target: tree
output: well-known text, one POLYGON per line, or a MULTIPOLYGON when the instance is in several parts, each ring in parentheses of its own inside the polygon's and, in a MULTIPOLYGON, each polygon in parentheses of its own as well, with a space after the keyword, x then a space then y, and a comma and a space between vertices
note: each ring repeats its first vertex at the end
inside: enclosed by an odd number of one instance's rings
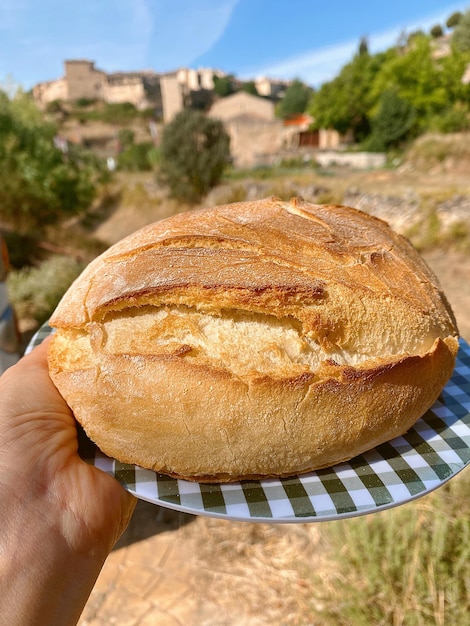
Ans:
POLYGON ((416 111, 415 123, 418 131, 424 130, 432 116, 437 114, 449 105, 449 95, 446 89, 446 76, 442 68, 444 64, 436 62, 433 58, 430 37, 425 35, 417 35, 413 40, 406 54, 398 53, 390 54, 375 77, 370 92, 372 105, 371 114, 375 116, 379 107, 382 94, 388 90, 392 90, 403 100, 409 103, 416 111))
POLYGON ((359 44, 358 53, 360 55, 369 54, 369 50, 368 41, 366 37, 362 37, 359 44))
POLYGON ((2 221, 13 226, 20 233, 41 233, 47 226, 58 222, 65 217, 75 215, 86 210, 96 195, 97 187, 106 175, 104 164, 91 154, 76 146, 57 147, 55 140, 57 128, 44 120, 41 113, 27 95, 20 93, 12 100, 0 91, 0 214, 2 221))
POLYGON ((442 26, 438 24, 435 24, 430 30, 430 35, 434 38, 439 38, 443 36, 444 32, 442 26))
POLYGON ((459 21, 454 30, 452 36, 452 43, 458 51, 462 53, 466 53, 470 52, 470 10, 464 13, 462 17, 459 21))
POLYGON ((252 95, 258 96, 259 95, 254 81, 247 81, 242 84, 241 90, 248 93, 252 95))
POLYGON ((415 110, 408 102, 399 97, 395 91, 391 90, 386 90, 381 97, 378 111, 372 121, 372 134, 371 143, 377 149, 384 150, 397 145, 403 139, 404 139, 412 127, 415 119, 415 110))
POLYGON ((220 77, 215 75, 213 76, 214 88, 214 93, 220 97, 225 97, 234 93, 235 92, 234 83, 234 79, 232 75, 220 77))
POLYGON ((458 25, 462 19, 463 15, 460 11, 457 11, 450 15, 446 22, 446 26, 451 29, 458 25))
POLYGON ((282 100, 277 104, 276 113, 281 118, 285 119, 293 115, 303 113, 306 111, 313 89, 296 78, 288 87, 282 100))
POLYGON ((201 112, 190 110, 182 110, 164 129, 162 135, 161 150, 160 178, 169 186, 171 195, 181 200, 192 203, 200 201, 207 192, 219 182, 230 159, 230 141, 221 121, 210 118, 201 112))
POLYGON ((360 46, 361 50, 353 57, 352 61, 344 66, 337 77, 321 86, 319 90, 312 96, 309 111, 314 119, 315 128, 335 128, 341 135, 351 130, 356 141, 361 141, 370 133, 370 126, 369 109, 371 108, 370 91, 374 78, 388 54, 396 54, 393 52, 371 55, 360 46))

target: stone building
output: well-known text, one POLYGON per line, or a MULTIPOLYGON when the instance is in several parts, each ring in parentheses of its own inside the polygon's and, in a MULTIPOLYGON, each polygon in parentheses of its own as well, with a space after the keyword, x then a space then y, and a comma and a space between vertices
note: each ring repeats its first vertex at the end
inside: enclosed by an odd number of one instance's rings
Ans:
POLYGON ((57 80, 38 83, 33 89, 33 96, 38 106, 46 106, 49 102, 60 99, 67 101, 71 101, 80 99, 101 100, 112 103, 130 102, 140 110, 151 106, 155 108, 157 115, 162 113, 162 102, 160 86, 160 75, 152 71, 107 73, 96 68, 94 62, 86 60, 67 60, 64 64, 65 72, 63 77, 57 80))
POLYGON ((272 101, 243 92, 239 92, 218 100, 210 109, 207 115, 222 120, 231 140, 231 153, 234 165, 238 167, 251 167, 265 162, 269 156, 281 150, 283 139, 283 122, 275 118, 274 105, 272 101))
POLYGON ((276 80, 265 77, 259 77, 254 81, 257 92, 259 96, 267 97, 276 100, 281 99, 291 82, 288 81, 276 80))
MULTIPOLYGON (((165 122, 169 121, 184 107, 191 106, 205 110, 212 104, 214 93, 214 77, 224 77, 227 73, 211 68, 181 68, 172 72, 158 73, 151 70, 144 71, 107 73, 95 67, 94 61, 83 60, 65 60, 64 65, 64 76, 58 79, 39 83, 33 88, 33 95, 38 106, 43 107, 55 100, 71 101, 80 99, 101 100, 112 103, 129 102, 139 109, 154 107, 157 115, 165 122)), ((259 95, 276 100, 281 97, 289 83, 285 81, 277 81, 263 77, 255 81, 259 95)))
POLYGON ((275 103, 281 96, 290 83, 263 78, 254 82, 261 97, 240 91, 232 95, 214 100, 214 77, 227 76, 223 72, 209 68, 197 69, 181 68, 172 72, 158 73, 153 71, 123 72, 107 73, 95 67, 94 62, 86 60, 67 60, 64 64, 64 76, 60 79, 37 84, 33 89, 33 95, 38 105, 42 107, 55 100, 73 101, 81 99, 100 100, 111 103, 131 103, 138 109, 153 108, 155 116, 167 124, 182 110, 187 107, 198 108, 223 122, 230 137, 233 162, 236 167, 250 167, 267 163, 287 152, 302 149, 335 149, 340 145, 341 139, 336 131, 330 130, 310 131, 311 118, 304 114, 286 122, 275 118, 275 103))
POLYGON ((274 160, 304 151, 338 150, 347 141, 347 137, 340 136, 338 132, 332 129, 309 130, 313 120, 308 114, 297 115, 288 120, 280 120, 275 117, 275 104, 270 100, 252 95, 245 92, 240 92, 217 100, 207 114, 219 119, 223 122, 231 140, 231 152, 234 166, 245 168, 272 163, 274 160))
POLYGON ((129 102, 139 109, 153 107, 157 116, 166 122, 171 120, 174 115, 186 106, 200 103, 200 108, 204 108, 212 96, 214 86, 213 75, 224 76, 223 72, 207 68, 197 69, 182 69, 167 73, 158 73, 151 70, 144 71, 107 73, 95 67, 94 61, 86 60, 66 60, 64 64, 64 76, 60 79, 38 83, 33 89, 33 96, 38 106, 43 107, 55 100, 73 101, 78 99, 101 100, 111 103, 129 102))

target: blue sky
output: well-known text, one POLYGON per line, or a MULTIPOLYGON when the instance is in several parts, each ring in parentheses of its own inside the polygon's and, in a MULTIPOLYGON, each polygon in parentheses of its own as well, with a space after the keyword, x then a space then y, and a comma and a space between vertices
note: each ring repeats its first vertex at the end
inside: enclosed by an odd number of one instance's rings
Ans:
POLYGON ((274 78, 288 79, 299 78, 313 87, 331 79, 353 55, 361 38, 366 36, 371 51, 375 52, 393 45, 401 33, 421 29, 428 30, 437 23, 444 25, 448 16, 457 10, 464 11, 470 9, 470 2, 448 2, 440 0, 394 0, 390 3, 378 0, 81 0, 72 2, 65 0, 0 0, 0 87, 16 84, 28 89, 38 82, 62 77, 64 59, 87 59, 95 61, 97 67, 108 72, 150 69, 160 72, 173 70, 182 67, 208 67, 220 69, 246 79, 265 75, 274 78))

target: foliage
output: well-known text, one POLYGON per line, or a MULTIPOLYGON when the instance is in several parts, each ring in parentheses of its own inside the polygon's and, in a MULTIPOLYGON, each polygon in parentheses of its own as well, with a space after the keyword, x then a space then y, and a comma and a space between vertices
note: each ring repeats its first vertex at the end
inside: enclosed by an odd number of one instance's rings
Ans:
POLYGON ((358 53, 359 55, 368 54, 369 52, 369 48, 367 38, 363 37, 362 37, 359 44, 358 53))
POLYGON ((133 144, 135 140, 135 133, 132 129, 128 128, 121 128, 118 133, 118 140, 121 146, 127 147, 133 144))
POLYGON ((45 109, 47 113, 54 114, 62 114, 64 111, 63 104, 62 100, 58 99, 55 99, 54 101, 48 102, 45 109))
POLYGON ((199 111, 183 110, 164 128, 160 149, 161 158, 160 171, 160 177, 169 187, 172 196, 184 201, 192 203, 198 202, 206 193, 220 181, 224 171, 229 162, 230 154, 229 145, 230 141, 221 121, 209 118, 199 111))
POLYGON ((395 91, 388 89, 381 95, 378 111, 372 121, 372 139, 375 143, 376 150, 381 151, 397 145, 409 132, 413 125, 415 117, 415 111, 412 105, 398 96, 395 91))
POLYGON ((124 125, 134 120, 144 117, 148 117, 149 111, 140 111, 131 103, 127 102, 115 103, 99 102, 90 107, 92 101, 84 100, 75 101, 75 108, 70 115, 78 118, 81 122, 85 122, 89 120, 95 121, 99 121, 110 124, 124 125))
POLYGON ((277 104, 276 111, 277 116, 285 119, 293 115, 303 113, 305 112, 311 96, 313 92, 312 88, 308 86, 296 78, 288 87, 282 100, 277 104))
POLYGON ((221 77, 214 75, 213 79, 214 85, 214 93, 220 97, 225 97, 234 93, 235 92, 234 83, 234 77, 230 75, 221 77))
POLYGON ((441 133, 452 133, 466 131, 470 129, 470 118, 468 110, 464 106, 457 104, 450 106, 440 114, 435 116, 430 122, 430 129, 435 130, 441 133))
POLYGON ((438 38, 443 36, 444 32, 442 26, 438 24, 435 24, 430 30, 430 35, 434 38, 438 38))
POLYGON ((442 34, 442 27, 436 28, 430 35, 418 30, 410 34, 403 33, 395 45, 383 52, 372 55, 368 52, 367 41, 361 40, 358 50, 350 62, 345 65, 334 79, 323 84, 311 99, 308 110, 314 119, 315 128, 335 128, 340 134, 352 133, 352 138, 367 148, 380 149, 395 146, 396 140, 379 137, 377 129, 384 105, 391 106, 391 96, 384 94, 393 92, 395 100, 394 110, 397 124, 400 114, 397 105, 400 99, 401 114, 408 123, 400 139, 411 138, 428 130, 439 127, 445 132, 467 128, 467 119, 470 112, 470 85, 462 83, 462 76, 470 61, 470 10, 463 15, 450 16, 449 21, 456 26, 452 36, 452 45, 449 54, 436 58, 433 38, 442 34), (442 124, 438 124, 438 118, 442 118, 442 124), (404 110, 408 108, 409 118, 404 110))
POLYGON ((406 160, 416 171, 427 172, 443 163, 447 158, 456 164, 470 162, 470 143, 465 133, 462 136, 426 134, 415 140, 406 152, 405 156, 406 160))
POLYGON ((452 36, 452 43, 456 50, 462 53, 470 53, 470 10, 467 10, 462 16, 458 23, 455 27, 452 36))
POLYGON ((247 81, 242 84, 241 90, 246 92, 252 95, 258 96, 259 95, 254 81, 247 81))
POLYGON ((141 142, 139 143, 129 143, 118 156, 117 162, 119 169, 130 171, 150 171, 154 168, 158 158, 157 150, 151 142, 141 142))
POLYGON ((83 264, 65 256, 53 256, 46 260, 36 267, 28 267, 18 270, 12 270, 8 277, 8 289, 11 300, 19 319, 31 319, 36 321, 38 325, 44 323, 49 317, 57 305, 60 299, 72 282, 84 268, 83 264))
POLYGON ((129 128, 121 128, 118 133, 119 142, 121 146, 121 151, 118 156, 117 161, 119 169, 127 171, 150 171, 154 168, 157 161, 157 149, 151 141, 135 143, 135 132, 129 128))
POLYGON ((325 619, 334 626, 362 626, 366 624, 406 624, 410 626, 433 626, 437 624, 467 624, 470 610, 470 506, 468 498, 469 474, 454 479, 434 493, 416 502, 393 510, 324 526, 336 563, 337 575, 341 582, 331 596, 325 599, 325 619))
POLYGON ((343 135, 351 131, 355 139, 359 141, 363 140, 370 132, 370 119, 369 110, 371 105, 370 96, 370 90, 375 76, 385 59, 387 55, 381 54, 371 56, 367 51, 362 50, 355 55, 351 62, 344 66, 337 77, 321 86, 318 92, 313 95, 309 110, 314 119, 315 128, 333 128, 343 135))
POLYGON ((53 125, 44 121, 42 115, 28 96, 20 93, 12 102, 0 91, 0 161, 2 165, 0 172, 0 195, 1 219, 21 232, 41 232, 46 226, 56 223, 65 217, 79 214, 88 208, 96 195, 98 184, 106 178, 105 166, 97 157, 76 146, 70 145, 65 153, 54 144, 56 130, 53 125))
POLYGON ((441 73, 435 66, 432 60, 430 39, 422 35, 415 37, 411 46, 406 54, 402 54, 398 51, 388 57, 387 61, 383 64, 374 80, 371 90, 372 101, 378 103, 383 92, 389 89, 394 90, 396 94, 415 108, 417 116, 417 123, 422 124, 434 113, 445 107, 448 103, 448 97, 441 80, 441 73))
POLYGON ((83 97, 75 100, 75 105, 79 108, 87 108, 96 104, 97 100, 94 98, 87 98, 83 97))
POLYGON ((463 15, 460 11, 456 11, 458 12, 455 12, 449 16, 446 22, 446 26, 449 28, 454 28, 458 25, 461 20, 463 16, 463 15))

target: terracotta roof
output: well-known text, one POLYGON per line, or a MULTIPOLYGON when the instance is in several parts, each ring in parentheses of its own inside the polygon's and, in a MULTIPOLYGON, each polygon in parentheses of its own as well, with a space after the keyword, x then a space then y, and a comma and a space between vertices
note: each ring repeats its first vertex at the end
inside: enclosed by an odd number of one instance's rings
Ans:
POLYGON ((313 120, 311 116, 307 114, 300 114, 291 116, 283 121, 283 126, 298 126, 309 125, 313 120))

